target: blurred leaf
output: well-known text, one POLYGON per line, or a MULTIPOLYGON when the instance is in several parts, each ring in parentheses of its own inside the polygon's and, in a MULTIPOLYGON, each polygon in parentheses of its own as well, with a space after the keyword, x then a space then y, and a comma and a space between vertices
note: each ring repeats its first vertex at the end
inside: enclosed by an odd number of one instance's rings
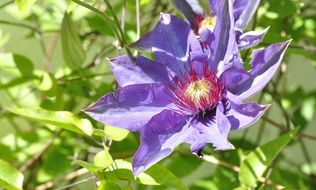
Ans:
POLYGON ((37 0, 15 0, 15 2, 19 10, 23 13, 27 12, 37 0))
POLYGON ((306 190, 310 189, 311 184, 308 183, 308 177, 301 174, 295 170, 290 169, 288 168, 284 169, 278 168, 273 168, 273 170, 270 179, 274 182, 281 185, 285 187, 285 189, 295 189, 306 190))
POLYGON ((109 138, 116 141, 121 141, 126 138, 129 133, 129 131, 125 129, 114 127, 106 125, 104 127, 104 134, 109 138))
POLYGON ((191 174, 195 169, 199 167, 202 162, 201 160, 191 156, 176 156, 178 157, 173 158, 171 162, 168 164, 167 168, 178 177, 183 177, 191 174))
POLYGON ((103 182, 101 182, 101 183, 97 190, 121 190, 120 186, 116 184, 112 183, 108 183, 105 181, 103 182))
POLYGON ((113 162, 113 160, 109 152, 108 148, 105 148, 107 149, 101 151, 96 154, 93 160, 95 166, 96 164, 96 166, 104 169, 110 166, 113 162))
POLYGON ((299 128, 296 128, 284 135, 261 146, 256 148, 254 151, 250 152, 247 156, 242 162, 240 168, 239 178, 242 185, 242 186, 249 187, 256 187, 257 180, 263 175, 266 170, 271 164, 272 162, 276 157, 285 147, 296 134, 299 128))
POLYGON ((54 77, 50 73, 43 71, 37 71, 36 74, 40 80, 36 81, 36 85, 38 89, 42 91, 46 91, 50 90, 53 86, 54 82, 54 77))
POLYGON ((18 190, 22 189, 24 176, 22 175, 24 174, 20 173, 17 169, 13 168, 10 164, 2 160, 0 160, 0 187, 10 190, 18 190))
POLYGON ((147 185, 163 185, 167 187, 172 187, 176 189, 182 190, 186 190, 188 189, 175 175, 165 168, 157 164, 153 166, 147 170, 143 173, 141 173, 135 180, 135 178, 132 173, 132 167, 131 163, 123 160, 115 160, 114 165, 113 165, 115 169, 114 171, 108 171, 104 173, 105 176, 108 181, 108 182, 113 183, 117 182, 119 180, 128 180, 132 182, 147 185))
POLYGON ((316 173, 316 162, 311 162, 313 163, 306 163, 302 165, 302 171, 307 175, 314 175, 315 177, 316 173))
POLYGON ((78 34, 73 22, 72 21, 69 14, 65 12, 64 17, 62 23, 61 34, 61 38, 63 54, 64 60, 69 67, 73 69, 78 69, 82 65, 85 60, 86 56, 86 54, 83 48, 78 34))
POLYGON ((33 72, 34 68, 33 63, 27 58, 23 56, 18 54, 6 53, 0 53, 0 67, 2 71, 5 71, 10 74, 19 76, 23 77, 28 78, 33 76, 33 72))
POLYGON ((314 97, 312 97, 304 99, 303 103, 301 107, 301 113, 304 118, 308 121, 311 121, 313 118, 315 112, 314 109, 316 104, 315 99, 314 97))
POLYGON ((66 146, 66 144, 61 144, 57 145, 53 145, 48 151, 43 154, 41 167, 37 176, 39 182, 42 182, 50 180, 60 175, 64 175, 71 166, 71 159, 68 158, 72 156, 73 152, 72 147, 66 146))
POLYGON ((72 113, 67 111, 50 111, 38 108, 37 109, 17 108, 8 108, 8 111, 28 118, 36 120, 50 126, 54 126, 69 130, 80 134, 85 134, 89 136, 92 135, 93 131, 93 127, 89 120, 85 119, 82 119, 76 116, 72 113))
POLYGON ((96 173, 100 170, 102 170, 102 168, 95 165, 81 160, 77 160, 76 162, 81 166, 89 170, 90 172, 95 173, 96 173))
POLYGON ((90 16, 85 18, 87 22, 91 29, 96 31, 104 35, 109 36, 113 36, 114 38, 113 30, 112 32, 110 27, 104 27, 104 21, 101 17, 94 15, 95 16, 90 16))

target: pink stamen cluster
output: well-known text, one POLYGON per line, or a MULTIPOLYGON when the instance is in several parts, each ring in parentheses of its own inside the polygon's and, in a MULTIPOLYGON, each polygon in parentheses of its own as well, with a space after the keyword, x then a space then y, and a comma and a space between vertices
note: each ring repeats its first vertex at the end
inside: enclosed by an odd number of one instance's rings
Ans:
POLYGON ((205 67, 203 70, 203 73, 200 77, 195 70, 192 69, 180 79, 180 78, 176 77, 173 79, 173 83, 170 86, 170 92, 172 93, 175 104, 181 109, 187 111, 194 113, 198 113, 207 111, 212 109, 216 107, 217 103, 222 99, 224 92, 224 85, 222 85, 214 72, 209 71, 209 69, 205 67))

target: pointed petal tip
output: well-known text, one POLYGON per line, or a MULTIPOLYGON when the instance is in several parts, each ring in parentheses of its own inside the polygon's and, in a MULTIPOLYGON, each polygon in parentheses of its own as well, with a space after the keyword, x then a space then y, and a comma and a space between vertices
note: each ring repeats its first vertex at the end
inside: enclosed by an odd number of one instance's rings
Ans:
POLYGON ((227 147, 223 147, 219 148, 215 147, 215 150, 218 151, 234 150, 235 148, 236 147, 232 144, 230 143, 225 146, 227 147))
POLYGON ((135 179, 146 169, 144 166, 134 167, 133 165, 132 172, 135 179))
POLYGON ((160 19, 161 23, 165 24, 166 25, 170 24, 171 20, 171 15, 170 14, 161 12, 160 15, 160 19))

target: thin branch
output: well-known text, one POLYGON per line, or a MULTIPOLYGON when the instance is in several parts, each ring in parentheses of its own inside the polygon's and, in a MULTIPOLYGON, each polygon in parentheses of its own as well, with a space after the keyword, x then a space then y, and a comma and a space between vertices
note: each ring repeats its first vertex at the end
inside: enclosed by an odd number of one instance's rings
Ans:
POLYGON ((96 179, 96 177, 94 176, 90 176, 90 177, 76 182, 68 185, 57 188, 54 190, 62 190, 67 189, 74 186, 79 185, 79 184, 87 182, 91 180, 96 179))
MULTIPOLYGON (((234 171, 238 173, 240 172, 240 168, 237 166, 231 164, 227 162, 219 160, 213 156, 212 156, 205 155, 201 158, 205 161, 212 164, 223 166, 234 171)), ((279 190, 281 190, 285 188, 284 186, 277 184, 276 184, 270 180, 263 178, 265 177, 261 177, 257 180, 260 182, 265 184, 270 185, 276 189, 279 190)))
MULTIPOLYGON (((265 116, 262 116, 261 119, 264 120, 269 123, 273 126, 278 128, 279 129, 284 132, 288 132, 289 130, 284 126, 283 125, 276 122, 265 116)), ((303 133, 299 133, 297 136, 300 138, 308 139, 311 140, 315 140, 316 142, 316 136, 311 135, 303 133)))
POLYGON ((9 5, 15 2, 13 1, 15 0, 11 0, 1 5, 0 6, 0 11, 3 7, 4 8, 9 5))
POLYGON ((44 146, 41 150, 24 164, 19 168, 19 171, 23 173, 24 171, 36 163, 42 156, 46 151, 53 143, 55 140, 60 134, 62 130, 61 130, 56 133, 55 134, 44 146))
POLYGON ((37 28, 30 25, 29 25, 22 23, 15 22, 3 20, 0 20, 0 24, 4 24, 14 26, 25 28, 30 29, 30 30, 40 32, 37 28))
POLYGON ((137 39, 141 38, 140 37, 140 26, 141 28, 140 23, 140 2, 139 0, 135 0, 136 2, 136 29, 137 39))
POLYGON ((122 6, 121 21, 121 27, 123 31, 125 30, 125 26, 126 14, 126 0, 122 0, 122 6))
MULTIPOLYGON (((64 177, 64 181, 65 179, 66 181, 74 179, 89 172, 90 171, 85 168, 81 168, 81 169, 75 171, 68 174, 64 177)), ((55 181, 54 180, 50 180, 52 181, 49 181, 36 187, 35 189, 38 190, 45 190, 51 188, 55 185, 55 181)))

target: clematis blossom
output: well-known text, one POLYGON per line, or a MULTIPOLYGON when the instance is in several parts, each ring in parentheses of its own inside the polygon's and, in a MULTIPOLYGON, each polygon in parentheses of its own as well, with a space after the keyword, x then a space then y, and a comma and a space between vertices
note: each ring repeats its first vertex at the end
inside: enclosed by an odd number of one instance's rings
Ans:
MULTIPOLYGON (((203 47, 188 23, 174 16, 167 14, 161 14, 160 20, 154 29, 133 45, 145 51, 152 51, 155 59, 151 60, 140 55, 134 61, 126 54, 110 60, 110 65, 120 88, 103 96, 92 105, 84 110, 89 116, 102 123, 140 133, 141 144, 133 158, 133 172, 136 176, 159 161, 171 154, 176 147, 183 143, 189 144, 192 153, 199 154, 207 144, 212 144, 216 150, 226 150, 235 148, 228 140, 229 131, 241 129, 249 126, 258 120, 269 106, 257 104, 253 102, 246 102, 246 99, 261 91, 271 79, 279 66, 290 41, 271 45, 266 48, 253 51, 250 71, 235 67, 233 63, 225 67, 221 67, 219 63, 225 61, 237 61, 229 59, 233 43, 227 39, 220 42, 219 38, 230 35, 231 25, 221 24, 220 30, 226 34, 214 33, 214 37, 210 42, 214 44, 213 49, 203 47)), ((219 1, 219 6, 225 15, 231 9, 228 1, 219 1)))
MULTIPOLYGON (((213 0, 209 0, 209 10, 204 11, 198 0, 173 0, 174 5, 182 12, 189 22, 191 27, 195 32, 196 35, 200 36, 202 42, 207 46, 211 46, 212 38, 214 38, 214 33, 223 32, 218 30, 222 24, 229 25, 232 27, 226 29, 231 30, 231 33, 235 33, 228 36, 231 38, 236 38, 236 43, 239 49, 247 49, 252 47, 260 43, 270 27, 268 27, 260 31, 251 31, 244 33, 243 30, 247 27, 251 20, 256 10, 260 3, 260 0, 213 0), (223 1, 228 1, 232 4, 231 9, 228 14, 227 12, 222 12, 223 8, 221 6, 223 1)), ((238 51, 234 52, 237 53, 238 51)))

